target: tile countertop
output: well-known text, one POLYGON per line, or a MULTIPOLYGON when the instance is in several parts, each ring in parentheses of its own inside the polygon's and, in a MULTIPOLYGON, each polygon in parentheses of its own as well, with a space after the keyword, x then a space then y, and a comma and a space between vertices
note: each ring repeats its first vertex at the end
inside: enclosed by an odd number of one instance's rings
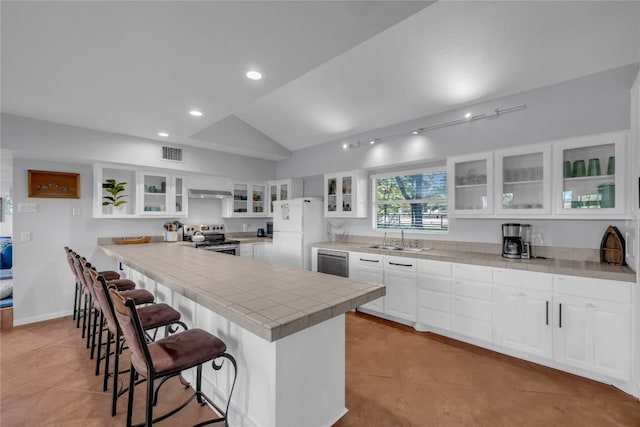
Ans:
POLYGON ((564 260, 560 259, 547 259, 513 260, 504 258, 499 254, 459 251, 439 249, 431 249, 419 252, 400 251, 369 248, 372 243, 346 242, 323 242, 313 244, 312 247, 337 250, 352 251, 398 256, 421 259, 426 259, 513 269, 533 271, 567 275, 631 282, 636 282, 636 274, 629 266, 618 266, 596 262, 564 260))
POLYGON ((344 313, 356 307, 385 295, 385 287, 344 278, 207 251, 172 243, 125 244, 102 244, 98 246, 99 250, 163 285, 224 317, 266 340, 272 342, 344 313))

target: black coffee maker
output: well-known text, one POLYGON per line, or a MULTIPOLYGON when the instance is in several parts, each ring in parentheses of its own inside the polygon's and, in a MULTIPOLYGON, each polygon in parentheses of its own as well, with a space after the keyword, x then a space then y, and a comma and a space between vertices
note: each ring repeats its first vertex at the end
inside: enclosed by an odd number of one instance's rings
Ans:
POLYGON ((506 258, 515 259, 521 259, 523 244, 520 234, 520 224, 516 223, 507 223, 502 225, 502 256, 506 258))
POLYGON ((502 225, 502 256, 506 258, 515 259, 529 259, 531 255, 530 246, 531 227, 530 224, 507 223, 502 225))

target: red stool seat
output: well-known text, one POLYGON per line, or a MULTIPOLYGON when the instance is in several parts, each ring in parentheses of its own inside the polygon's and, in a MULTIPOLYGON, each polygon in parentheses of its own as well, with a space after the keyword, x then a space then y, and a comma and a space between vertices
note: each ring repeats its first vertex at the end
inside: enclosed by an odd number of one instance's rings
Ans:
POLYGON ((110 270, 107 270, 103 271, 99 271, 98 274, 103 276, 107 281, 116 280, 120 278, 120 274, 115 271, 110 270))
POLYGON ((136 285, 134 284, 136 283, 131 280, 127 279, 118 279, 114 280, 107 280, 108 285, 115 285, 118 291, 131 290, 135 289, 136 285))
POLYGON ((149 304, 154 302, 154 295, 148 291, 144 289, 135 289, 131 290, 125 290, 120 292, 125 297, 133 299, 136 305, 149 304))

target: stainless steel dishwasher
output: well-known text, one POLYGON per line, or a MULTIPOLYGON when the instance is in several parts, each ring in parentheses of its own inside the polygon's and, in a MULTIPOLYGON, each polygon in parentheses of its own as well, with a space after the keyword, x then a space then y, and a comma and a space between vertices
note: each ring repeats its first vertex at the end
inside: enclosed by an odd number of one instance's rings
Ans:
POLYGON ((330 274, 343 277, 348 277, 348 252, 323 249, 319 249, 317 258, 318 272, 330 274))

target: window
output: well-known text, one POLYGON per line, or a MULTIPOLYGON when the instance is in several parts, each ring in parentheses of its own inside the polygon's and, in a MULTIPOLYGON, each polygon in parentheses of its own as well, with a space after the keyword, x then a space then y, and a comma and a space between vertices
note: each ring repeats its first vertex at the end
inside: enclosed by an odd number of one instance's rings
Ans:
POLYGON ((405 229, 431 231, 448 231, 447 202, 447 171, 443 168, 430 169, 373 176, 374 194, 374 229, 405 229))

